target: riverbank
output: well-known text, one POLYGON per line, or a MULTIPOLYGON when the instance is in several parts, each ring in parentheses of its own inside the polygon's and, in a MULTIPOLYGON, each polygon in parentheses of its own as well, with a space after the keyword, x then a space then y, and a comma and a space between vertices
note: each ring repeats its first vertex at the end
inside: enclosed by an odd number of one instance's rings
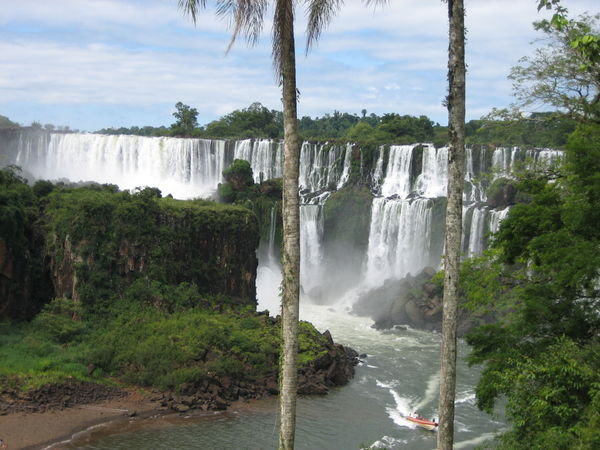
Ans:
MULTIPOLYGON (((42 412, 19 412, 0 416, 0 437, 6 449, 12 450, 23 449, 37 449, 48 448, 52 444, 71 439, 73 435, 96 425, 117 421, 138 420, 149 416, 169 412, 160 405, 160 398, 156 398, 156 394, 147 391, 133 390, 124 390, 124 395, 85 404, 80 404, 62 409, 53 409, 42 412)), ((50 448, 61 448, 57 446, 50 448)))
MULTIPOLYGON (((225 376, 204 383, 193 390, 180 394, 135 388, 122 389, 99 384, 73 380, 45 385, 37 389, 24 392, 15 387, 0 388, 0 449, 37 449, 46 448, 53 443, 70 440, 74 434, 103 423, 135 421, 152 416, 176 415, 181 413, 197 416, 218 414, 219 411, 244 409, 250 402, 278 394, 277 380, 273 377, 257 380, 253 383, 240 382, 225 376)), ((325 332, 326 346, 328 350, 299 370, 299 393, 306 395, 322 395, 328 393, 330 387, 346 385, 354 374, 354 367, 358 362, 358 354, 351 349, 334 343, 329 332, 325 332)))
POLYGON ((63 409, 43 412, 19 413, 0 416, 0 450, 56 450, 73 448, 73 445, 82 445, 113 434, 136 432, 143 430, 179 426, 183 423, 208 421, 234 417, 243 414, 255 414, 274 413, 277 403, 277 396, 267 396, 260 399, 240 400, 232 402, 227 410, 215 411, 194 410, 184 414, 175 412, 169 408, 162 406, 163 400, 156 400, 156 393, 134 390, 121 397, 99 401, 92 404, 82 404, 63 409))

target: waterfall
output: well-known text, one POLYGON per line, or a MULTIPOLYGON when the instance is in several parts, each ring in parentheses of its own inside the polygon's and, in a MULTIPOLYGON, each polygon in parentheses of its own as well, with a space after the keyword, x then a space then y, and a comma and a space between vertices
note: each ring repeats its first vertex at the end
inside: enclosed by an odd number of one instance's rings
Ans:
MULTIPOLYGON (((487 215, 488 211, 474 204, 471 208, 471 218, 468 230, 464 227, 466 232, 468 231, 468 244, 465 252, 467 257, 477 256, 481 254, 485 248, 486 228, 485 229, 487 215)), ((464 221, 465 225, 467 221, 464 221)))
POLYGON ((564 155, 563 151, 551 149, 533 149, 523 150, 518 147, 508 148, 499 147, 494 150, 492 157, 492 169, 496 178, 501 177, 511 177, 516 169, 520 169, 533 170, 546 168, 554 164, 562 162, 564 155))
POLYGON ((315 144, 306 142, 301 145, 299 185, 301 191, 306 191, 309 193, 315 193, 321 191, 330 191, 341 188, 347 182, 349 175, 350 167, 351 145, 342 146, 325 144, 315 144))
POLYGON ((279 261, 279 253, 276 247, 277 212, 275 207, 271 207, 270 220, 267 241, 261 240, 258 253, 259 263, 256 282, 257 290, 257 298, 261 300, 261 305, 267 309, 274 315, 280 314, 280 307, 279 290, 282 279, 281 269, 279 261))
POLYGON ((321 205, 302 205, 300 208, 300 224, 301 268, 300 272, 301 284, 306 293, 310 293, 312 290, 320 285, 322 272, 321 267, 322 255, 321 248, 322 226, 321 209, 321 205))
POLYGON ((266 139, 258 140, 247 139, 235 142, 234 159, 242 159, 249 162, 253 171, 254 181, 257 183, 270 179, 282 177, 282 149, 281 143, 266 139))
POLYGON ((92 134, 59 134, 55 133, 51 135, 47 146, 41 146, 36 149, 20 149, 17 158, 17 162, 38 177, 56 180, 63 179, 74 181, 91 181, 116 184, 123 189, 133 189, 137 187, 152 186, 160 188, 164 194, 171 194, 178 198, 186 198, 209 195, 222 179, 222 172, 231 162, 225 152, 225 141, 215 141, 199 139, 182 139, 163 137, 147 137, 120 135, 111 136, 92 134))
POLYGON ((383 165, 385 150, 383 146, 379 146, 379 154, 374 171, 372 179, 372 188, 373 192, 377 193, 381 193, 381 188, 383 181, 384 176, 383 171, 383 165))
POLYGON ((375 285, 389 278, 400 278, 410 273, 415 274, 426 266, 429 261, 431 218, 431 200, 427 199, 401 200, 401 201, 378 198, 373 200, 366 268, 366 284, 375 285))
MULTIPOLYGON (((476 173, 473 158, 473 149, 468 147, 465 150, 465 190, 463 196, 463 200, 465 203, 480 202, 487 200, 484 189, 482 189, 480 185, 476 180, 476 173)), ((485 158, 485 148, 482 148, 480 158, 485 158)))
POLYGON ((562 162, 564 159, 564 152, 559 150, 547 149, 542 149, 536 152, 535 151, 532 158, 533 162, 533 168, 544 168, 562 162))
POLYGON ((411 191, 410 180, 410 167, 414 145, 401 145, 399 146, 391 146, 389 150, 389 155, 387 171, 381 188, 382 196, 387 197, 395 195, 401 198, 406 198, 411 191))
MULTIPOLYGON (((361 167, 361 179, 371 179, 370 190, 373 194, 371 215, 365 222, 371 225, 362 245, 366 252, 344 259, 349 253, 337 253, 335 262, 328 252, 336 246, 323 247, 337 238, 324 235, 324 206, 332 193, 345 187, 353 176, 352 156, 355 144, 304 143, 301 147, 300 171, 302 283, 304 292, 315 298, 316 290, 325 279, 324 262, 336 264, 336 272, 358 274, 349 284, 360 281, 361 275, 370 286, 383 283, 386 278, 397 278, 416 273, 428 265, 439 266, 442 249, 444 214, 444 198, 446 194, 448 149, 426 144, 381 146, 371 167, 361 167)), ((222 172, 235 158, 247 160, 252 168, 255 182, 282 176, 282 142, 265 139, 250 139, 234 141, 72 133, 72 134, 21 131, 9 136, 4 163, 21 165, 27 173, 42 179, 98 182, 117 184, 122 190, 152 185, 177 198, 210 196, 222 180, 222 172)), ((490 210, 486 203, 486 172, 491 170, 493 178, 510 177, 518 167, 541 169, 562 160, 562 151, 547 149, 497 148, 493 150, 466 148, 465 175, 463 252, 465 256, 479 255, 486 247, 488 234, 496 231, 509 210, 490 210)), ((270 232, 263 234, 268 241, 261 244, 262 265, 272 271, 268 279, 276 279, 278 271, 275 243, 275 211, 271 210, 270 232)), ((332 292, 341 287, 330 287, 332 292)))
POLYGON ((422 171, 417 180, 416 185, 416 189, 422 196, 430 198, 446 196, 448 175, 448 166, 447 162, 448 156, 448 147, 443 147, 437 150, 433 145, 425 144, 423 150, 422 167, 422 171))
POLYGON ((390 146, 386 174, 382 177, 383 157, 385 151, 381 150, 375 169, 374 180, 384 179, 381 185, 382 198, 374 198, 372 207, 365 276, 367 285, 377 284, 388 278, 400 278, 410 273, 414 275, 436 259, 432 252, 432 214, 433 202, 430 198, 445 196, 447 180, 447 148, 436 149, 433 145, 423 143, 421 172, 416 179, 414 189, 411 185, 411 164, 416 145, 390 146), (415 193, 421 197, 408 199, 415 193))
POLYGON ((275 207, 272 206, 270 216, 270 223, 268 237, 268 257, 270 261, 276 261, 275 243, 276 233, 276 228, 277 216, 275 207))
POLYGON ((510 208, 508 207, 504 209, 499 211, 491 211, 489 229, 491 233, 496 233, 499 229, 500 224, 503 219, 507 216, 510 208))
POLYGON ((494 172, 494 177, 505 177, 509 175, 513 166, 515 153, 518 149, 511 149, 500 147, 495 149, 492 155, 492 168, 494 172))
POLYGON ((352 151, 352 146, 349 142, 346 146, 342 172, 341 176, 339 178, 337 185, 337 189, 341 189, 345 185, 348 180, 350 175, 350 171, 352 151))

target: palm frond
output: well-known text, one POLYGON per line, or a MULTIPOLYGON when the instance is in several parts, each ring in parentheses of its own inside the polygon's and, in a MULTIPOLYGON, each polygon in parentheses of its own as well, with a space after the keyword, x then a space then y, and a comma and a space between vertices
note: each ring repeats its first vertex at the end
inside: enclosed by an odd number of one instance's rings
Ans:
POLYGON ((268 6, 268 0, 219 0, 217 3, 217 15, 229 18, 232 29, 232 35, 228 50, 229 51, 237 39, 241 35, 245 37, 249 45, 255 45, 261 33, 264 21, 264 15, 268 6))
MULTIPOLYGON (((305 0, 307 7, 308 20, 307 29, 307 37, 306 50, 307 54, 310 49, 319 39, 323 30, 327 27, 333 18, 341 9, 345 0, 305 0)), ((380 5, 385 6, 390 0, 362 0, 368 6, 373 5, 376 7, 380 5)))
POLYGON ((363 1, 367 6, 372 5, 379 6, 377 5, 382 5, 382 6, 386 5, 389 1, 390 0, 363 0, 363 1))
POLYGON ((339 11, 345 0, 306 0, 308 12, 307 37, 306 51, 307 53, 317 40, 318 41, 323 30, 328 26, 332 19, 339 11))
POLYGON ((206 0, 178 0, 178 4, 179 8, 183 10, 185 15, 190 15, 195 25, 197 18, 199 8, 204 9, 206 5, 206 0))

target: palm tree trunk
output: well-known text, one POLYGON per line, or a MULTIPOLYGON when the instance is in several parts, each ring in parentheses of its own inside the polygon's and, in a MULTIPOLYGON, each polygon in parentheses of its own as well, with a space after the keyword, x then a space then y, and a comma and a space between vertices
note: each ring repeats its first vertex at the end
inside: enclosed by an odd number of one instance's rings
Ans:
POLYGON ((284 132, 283 199, 283 250, 282 261, 283 281, 282 310, 282 334, 283 340, 282 363, 280 367, 280 426, 279 449, 294 449, 297 389, 297 366, 300 272, 300 237, 298 180, 299 176, 299 139, 297 131, 297 99, 294 34, 293 27, 293 0, 279 0, 277 6, 277 14, 280 20, 276 21, 280 39, 280 71, 282 79, 284 132))
POLYGON ((448 200, 446 214, 445 252, 444 265, 445 272, 443 306, 439 416, 439 428, 437 444, 438 450, 452 450, 454 435, 454 410, 456 379, 457 340, 456 335, 457 325, 459 269, 462 228, 462 200, 464 177, 464 158, 465 85, 464 4, 463 0, 448 0, 449 30, 449 58, 448 69, 449 91, 447 102, 449 117, 449 138, 450 142, 448 168, 448 200))

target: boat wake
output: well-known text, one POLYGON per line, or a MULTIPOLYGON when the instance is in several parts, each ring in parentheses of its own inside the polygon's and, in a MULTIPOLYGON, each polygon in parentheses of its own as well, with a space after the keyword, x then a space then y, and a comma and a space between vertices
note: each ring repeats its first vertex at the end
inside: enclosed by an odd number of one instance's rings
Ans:
POLYGON ((388 390, 395 402, 395 406, 388 406, 386 409, 388 416, 396 425, 413 429, 418 428, 414 422, 407 420, 407 417, 429 405, 436 400, 439 387, 439 374, 433 374, 428 381, 424 397, 420 400, 401 396, 394 388, 392 384, 385 383, 377 380, 377 386, 388 390))
POLYGON ((418 411, 427 406, 436 400, 439 392, 439 383, 440 381, 439 374, 433 374, 429 379, 427 383, 427 387, 424 396, 422 400, 414 406, 414 410, 418 411))

